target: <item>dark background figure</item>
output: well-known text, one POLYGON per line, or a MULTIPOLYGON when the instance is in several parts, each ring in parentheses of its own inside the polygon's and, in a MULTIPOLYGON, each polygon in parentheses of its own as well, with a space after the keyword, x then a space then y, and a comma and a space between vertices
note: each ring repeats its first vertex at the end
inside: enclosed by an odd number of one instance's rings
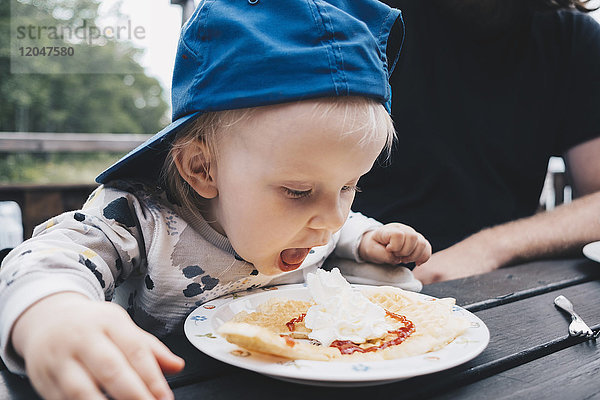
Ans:
POLYGON ((588 2, 569 0, 386 0, 389 5, 402 9, 406 29, 401 56, 391 79, 393 90, 392 113, 400 138, 388 166, 376 167, 359 182, 363 192, 357 195, 353 209, 384 221, 402 220, 424 234, 436 252, 430 261, 415 269, 415 275, 425 283, 483 273, 514 262, 557 255, 578 254, 585 243, 600 239, 600 57, 600 26, 587 12, 588 2), (576 200, 546 213, 536 214, 549 156, 564 156, 576 200))

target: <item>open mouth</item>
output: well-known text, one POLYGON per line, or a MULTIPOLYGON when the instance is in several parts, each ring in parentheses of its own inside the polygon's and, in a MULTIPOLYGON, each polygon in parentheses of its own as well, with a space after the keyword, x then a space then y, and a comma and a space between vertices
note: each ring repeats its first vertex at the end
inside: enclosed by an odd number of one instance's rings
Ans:
POLYGON ((286 272, 294 270, 298 268, 309 254, 310 248, 291 248, 283 250, 280 254, 278 266, 280 270, 286 272))

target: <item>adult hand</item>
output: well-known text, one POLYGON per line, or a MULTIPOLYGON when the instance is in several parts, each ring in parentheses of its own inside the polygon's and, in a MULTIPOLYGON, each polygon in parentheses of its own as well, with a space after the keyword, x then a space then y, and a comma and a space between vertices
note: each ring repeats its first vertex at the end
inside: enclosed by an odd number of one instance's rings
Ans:
POLYGON ((428 260, 431 255, 431 246, 427 240, 420 234, 410 227, 399 223, 391 223, 365 233, 359 246, 359 254, 362 259, 369 262, 378 263, 396 264, 413 262, 419 265, 428 260))
POLYGON ((173 353, 155 337, 136 326, 124 309, 115 304, 90 300, 76 293, 60 293, 45 298, 36 303, 23 313, 14 326, 12 340, 15 350, 24 358, 28 375, 32 384, 41 396, 47 399, 105 399, 103 392, 115 399, 174 399, 163 373, 175 373, 183 368, 184 361, 173 353))
POLYGON ((413 271, 414 276, 421 281, 424 285, 440 281, 451 280, 484 273, 489 272, 495 269, 499 266, 491 256, 486 253, 485 249, 467 242, 461 242, 444 250, 434 253, 428 261, 417 267, 413 271))

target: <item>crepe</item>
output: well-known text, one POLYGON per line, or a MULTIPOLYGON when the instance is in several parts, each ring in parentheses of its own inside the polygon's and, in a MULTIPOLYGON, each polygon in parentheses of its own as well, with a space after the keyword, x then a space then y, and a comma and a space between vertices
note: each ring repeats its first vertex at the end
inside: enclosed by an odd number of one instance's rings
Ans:
POLYGON ((344 354, 339 348, 322 346, 316 341, 308 339, 309 328, 304 325, 303 316, 314 302, 273 298, 262 304, 252 313, 240 312, 219 328, 218 333, 230 342, 249 350, 294 359, 329 361, 387 360, 417 355, 441 349, 465 331, 469 325, 466 320, 452 310, 456 300, 451 298, 424 300, 418 295, 395 287, 384 286, 363 288, 362 293, 372 302, 382 307, 388 312, 385 318, 394 328, 383 337, 370 340, 362 344, 347 343, 349 354, 344 354), (401 340, 396 338, 407 335, 406 339, 401 340))

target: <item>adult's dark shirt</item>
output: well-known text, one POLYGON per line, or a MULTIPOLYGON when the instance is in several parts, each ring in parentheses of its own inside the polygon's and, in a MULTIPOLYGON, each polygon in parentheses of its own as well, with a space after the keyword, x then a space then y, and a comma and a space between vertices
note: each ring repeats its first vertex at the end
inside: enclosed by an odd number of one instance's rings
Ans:
POLYGON ((387 3, 402 10, 406 28, 402 52, 392 76, 392 113, 399 139, 388 166, 377 166, 360 181, 362 193, 358 193, 353 208, 384 222, 398 221, 412 226, 431 241, 434 252, 443 249, 484 228, 534 214, 537 208, 549 157, 561 155, 573 146, 600 135, 600 25, 589 16, 575 11, 536 12, 528 23, 500 37, 482 37, 474 40, 472 33, 462 27, 460 22, 432 5, 432 1, 414 0, 388 0, 387 3))

